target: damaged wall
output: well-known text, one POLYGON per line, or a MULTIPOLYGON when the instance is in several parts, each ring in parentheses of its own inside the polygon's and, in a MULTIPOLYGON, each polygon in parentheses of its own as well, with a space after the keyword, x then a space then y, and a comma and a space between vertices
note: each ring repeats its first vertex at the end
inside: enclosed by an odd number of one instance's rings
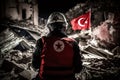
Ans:
POLYGON ((30 9, 31 5, 24 3, 20 3, 19 6, 19 20, 26 19, 27 19, 31 18, 32 14, 32 9, 31 7, 30 9))
POLYGON ((36 1, 37 0, 30 1, 29 3, 29 0, 2 0, 0 1, 1 3, 0 8, 2 12, 0 17, 1 21, 2 19, 6 19, 6 18, 10 20, 19 20, 17 21, 22 20, 28 19, 32 20, 34 25, 38 25, 38 5, 36 1))

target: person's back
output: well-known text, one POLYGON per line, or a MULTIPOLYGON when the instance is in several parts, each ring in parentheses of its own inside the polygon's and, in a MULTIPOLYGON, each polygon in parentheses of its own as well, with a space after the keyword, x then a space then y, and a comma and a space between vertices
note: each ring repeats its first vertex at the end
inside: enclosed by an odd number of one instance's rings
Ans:
MULTIPOLYGON (((82 64, 81 60, 80 51, 78 46, 75 40, 68 38, 66 34, 65 35, 66 26, 68 25, 65 25, 65 21, 63 21, 63 22, 59 20, 59 16, 58 19, 55 15, 55 14, 64 16, 63 15, 62 13, 54 13, 54 15, 50 16, 48 19, 48 23, 47 25, 50 30, 50 33, 46 36, 42 37, 39 41, 40 42, 42 46, 38 48, 42 49, 39 52, 40 60, 39 64, 40 62, 39 69, 39 76, 40 80, 75 80, 75 73, 79 73, 80 72, 82 68, 82 64), (52 18, 55 16, 56 21, 51 21, 53 20, 50 18, 52 18), (50 19, 51 19, 50 21, 49 19, 50 19)), ((35 55, 36 55, 36 51, 33 55, 33 68, 36 64, 35 63, 36 60, 37 62, 35 55)), ((37 78, 36 80, 38 80, 37 78)))

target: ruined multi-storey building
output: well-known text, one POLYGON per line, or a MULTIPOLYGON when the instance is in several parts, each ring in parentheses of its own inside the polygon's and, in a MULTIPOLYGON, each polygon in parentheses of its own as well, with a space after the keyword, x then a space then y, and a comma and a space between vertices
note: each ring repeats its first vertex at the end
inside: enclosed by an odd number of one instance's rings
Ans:
POLYGON ((1 13, 0 18, 1 22, 3 19, 15 20, 19 20, 18 21, 30 19, 33 23, 34 25, 38 25, 38 7, 37 0, 0 0, 0 7, 1 13))

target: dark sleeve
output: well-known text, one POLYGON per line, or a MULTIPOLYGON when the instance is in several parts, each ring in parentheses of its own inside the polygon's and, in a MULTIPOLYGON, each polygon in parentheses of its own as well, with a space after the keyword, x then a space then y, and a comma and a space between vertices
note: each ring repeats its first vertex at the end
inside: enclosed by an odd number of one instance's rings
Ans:
POLYGON ((43 44, 42 43, 42 39, 38 39, 37 43, 36 44, 35 50, 32 56, 32 67, 35 69, 39 69, 40 67, 40 59, 41 61, 40 55, 42 50, 43 44))
POLYGON ((74 67, 74 71, 75 73, 79 73, 82 69, 82 63, 81 58, 80 49, 77 43, 75 42, 73 46, 74 52, 74 62, 73 60, 74 67))

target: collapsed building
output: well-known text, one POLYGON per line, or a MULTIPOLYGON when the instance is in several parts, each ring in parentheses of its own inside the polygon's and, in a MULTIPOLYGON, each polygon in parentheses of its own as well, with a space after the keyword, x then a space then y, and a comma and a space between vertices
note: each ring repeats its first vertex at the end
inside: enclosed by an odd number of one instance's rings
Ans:
POLYGON ((31 22, 31 24, 38 25, 38 7, 37 0, 1 0, 0 3, 0 7, 2 14, 1 12, 0 18, 1 20, 0 21, 5 20, 3 19, 14 20, 18 21, 27 20, 31 20, 28 22, 31 22))
MULTIPOLYGON (((88 10, 91 5, 92 10, 92 14, 91 18, 92 23, 91 30, 81 31, 73 31, 69 22, 69 27, 67 31, 68 36, 71 37, 75 38, 77 40, 81 50, 83 65, 84 67, 81 73, 75 75, 78 80, 80 79, 83 80, 120 80, 119 75, 120 77, 120 41, 119 43, 120 38, 119 33, 120 35, 120 26, 118 13, 117 11, 119 7, 118 5, 110 1, 107 2, 98 0, 97 2, 95 1, 91 2, 81 3, 78 4, 67 12, 65 13, 68 18, 68 21, 72 20, 73 18, 78 16, 82 14, 88 10), (112 5, 105 5, 109 3, 112 5), (107 7, 104 9, 102 8, 107 7)), ((47 29, 45 29, 45 22, 44 18, 40 23, 40 26, 38 20, 38 14, 37 3, 32 0, 11 0, 13 1, 7 0, 0 0, 5 4, 1 4, 0 7, 2 10, 2 14, 0 17, 1 21, 3 20, 0 25, 0 27, 2 30, 0 33, 0 80, 31 80, 38 73, 31 67, 32 53, 34 52, 35 46, 36 41, 43 35, 47 35, 47 29), (7 12, 9 11, 10 13, 7 12)))

